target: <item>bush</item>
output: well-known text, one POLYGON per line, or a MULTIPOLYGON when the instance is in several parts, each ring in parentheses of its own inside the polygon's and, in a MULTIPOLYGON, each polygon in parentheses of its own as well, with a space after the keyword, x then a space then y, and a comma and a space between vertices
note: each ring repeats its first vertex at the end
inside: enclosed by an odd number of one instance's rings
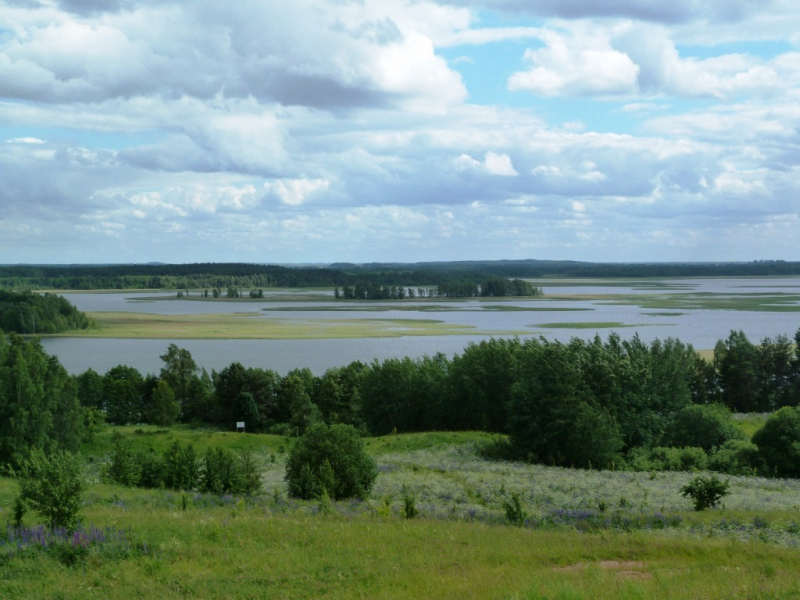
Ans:
POLYGON ((694 502, 695 511, 701 511, 706 509, 715 507, 723 497, 727 495, 729 490, 729 480, 722 481, 713 475, 711 476, 697 476, 687 485, 681 488, 681 494, 685 497, 691 497, 694 502))
POLYGON ((770 416, 762 428, 753 435, 752 441, 759 449, 759 453, 767 468, 777 476, 788 477, 800 477, 800 407, 783 407, 770 416))
POLYGON ((127 486, 138 486, 140 481, 141 471, 139 458, 132 448, 130 444, 126 443, 121 440, 117 440, 111 455, 111 460, 106 472, 106 476, 112 481, 119 484, 127 486))
POLYGON ((195 488, 199 480, 199 461, 191 444, 184 447, 176 440, 165 453, 163 461, 163 479, 165 487, 175 490, 189 490, 195 488))
POLYGON ((752 475, 763 469, 763 464, 759 455, 758 447, 753 443, 743 440, 730 440, 722 446, 709 458, 708 469, 733 475, 752 475))
POLYGON ((70 531, 74 530, 79 524, 83 495, 86 485, 83 475, 81 462, 77 456, 62 450, 56 451, 48 457, 39 449, 34 449, 28 459, 22 464, 19 481, 20 487, 18 505, 27 505, 48 521, 50 528, 63 527, 70 531))
POLYGON ((729 440, 743 439, 745 434, 732 422, 732 414, 726 406, 716 404, 708 405, 694 405, 686 406, 676 413, 669 435, 671 445, 675 447, 700 447, 708 453, 712 448, 721 446, 729 440))
POLYGON ((527 517, 527 514, 517 493, 512 493, 510 500, 504 499, 502 503, 504 508, 507 520, 512 524, 521 527, 523 526, 527 517))
POLYGON ((419 513, 416 507, 416 502, 414 496, 410 494, 406 493, 403 498, 403 514, 406 519, 412 519, 418 516, 419 513))
POLYGON ((334 500, 356 497, 364 499, 368 496, 377 476, 377 469, 374 461, 364 450, 363 442, 355 428, 349 425, 339 424, 328 426, 324 424, 313 424, 295 444, 288 458, 285 476, 291 496, 304 499, 320 498, 325 493, 334 500))
POLYGON ((651 449, 639 448, 633 449, 628 456, 628 463, 631 469, 638 471, 688 471, 705 469, 707 465, 707 456, 702 448, 690 447, 682 448, 656 447, 651 449))
POLYGON ((160 456, 152 448, 148 451, 139 452, 136 456, 140 467, 140 478, 137 486, 144 488, 158 488, 164 486, 164 472, 165 470, 164 463, 160 456))
POLYGON ((244 453, 238 456, 227 448, 208 449, 204 458, 202 473, 199 482, 199 488, 201 492, 220 494, 238 494, 253 495, 259 492, 261 487, 260 474, 251 453, 244 453))

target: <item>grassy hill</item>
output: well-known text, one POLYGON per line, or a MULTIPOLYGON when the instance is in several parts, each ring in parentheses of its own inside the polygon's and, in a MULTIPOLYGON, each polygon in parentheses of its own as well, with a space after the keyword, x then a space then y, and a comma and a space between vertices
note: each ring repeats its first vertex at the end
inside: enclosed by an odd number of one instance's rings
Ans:
MULTIPOLYGON (((83 551, 24 550, 0 541, 0 598, 565 598, 800 598, 797 572, 800 567, 800 481, 733 476, 724 508, 696 513, 677 490, 694 476, 689 473, 642 473, 577 470, 482 460, 474 448, 491 436, 468 432, 396 435, 370 439, 366 445, 377 461, 380 473, 371 497, 365 502, 301 502, 287 498, 283 471, 290 440, 278 436, 226 433, 178 428, 167 433, 137 426, 106 429, 82 450, 92 481, 85 500, 86 523, 109 529, 105 540, 83 551), (256 452, 262 468, 263 495, 249 498, 126 488, 99 482, 103 463, 119 435, 142 448, 164 449, 174 440, 193 443, 200 453, 214 446, 256 452), (523 527, 508 525, 504 505, 514 493, 521 499, 527 516, 523 527), (405 497, 413 498, 421 516, 410 521, 402 516, 405 497)), ((17 485, 13 479, 0 478, 0 515, 9 520, 17 485)), ((35 526, 36 517, 28 514, 26 525, 35 526)))

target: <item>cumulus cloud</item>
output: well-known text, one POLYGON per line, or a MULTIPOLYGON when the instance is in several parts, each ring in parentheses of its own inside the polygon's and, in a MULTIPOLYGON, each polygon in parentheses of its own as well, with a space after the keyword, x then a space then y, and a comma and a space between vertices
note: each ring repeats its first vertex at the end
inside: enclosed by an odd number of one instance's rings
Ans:
POLYGON ((125 3, 126 11, 112 11, 124 5, 75 0, 64 4, 71 12, 36 11, 25 13, 23 23, 7 17, 6 24, 22 31, 0 46, 0 92, 4 97, 49 102, 76 101, 95 102, 110 98, 142 96, 212 98, 218 95, 334 110, 356 107, 411 103, 423 96, 429 105, 462 101, 466 93, 460 78, 434 51, 430 35, 451 30, 450 20, 463 21, 459 9, 448 9, 425 3, 404 11, 408 3, 329 3, 324 10, 315 2, 304 0, 288 3, 237 3, 224 7, 211 3, 125 3), (393 12, 406 18, 392 19, 393 12))
POLYGON ((509 79, 509 88, 514 91, 523 90, 546 96, 561 95, 621 95, 635 92, 639 68, 628 55, 613 48, 606 36, 583 30, 567 37, 554 31, 543 31, 540 37, 546 46, 542 49, 526 50, 524 60, 532 65, 529 70, 513 74, 509 79))
MULTIPOLYGON (((635 243, 638 259, 693 258, 708 247, 733 259, 762 244, 765 232, 780 232, 787 241, 800 232, 800 150, 800 53, 790 47, 798 26, 789 2, 725 2, 581 1, 298 0, 290 3, 157 2, 153 0, 14 0, 0 15, 0 124, 5 134, 0 145, 0 253, 10 261, 92 261, 98 247, 109 260, 411 260, 530 256, 624 260, 635 243), (480 20, 500 10, 521 21, 493 28, 480 20), (729 42, 747 37, 753 43, 743 48, 729 42), (482 98, 470 104, 469 91, 482 98)), ((788 243, 781 248, 794 257, 797 251, 788 243)))
POLYGON ((292 206, 299 206, 305 203, 310 196, 318 194, 327 190, 329 186, 329 181, 322 179, 289 179, 273 182, 268 182, 263 185, 268 194, 274 195, 282 204, 292 206))
MULTIPOLYGON (((543 48, 525 50, 524 60, 530 65, 527 70, 514 73, 508 80, 509 90, 527 91, 544 96, 629 96, 633 95, 726 98, 744 94, 763 96, 772 95, 800 82, 800 54, 789 51, 769 61, 743 53, 730 53, 703 59, 681 57, 677 47, 662 27, 626 22, 610 27, 590 27, 585 24, 574 25, 562 31, 542 30, 538 37, 544 44, 543 48)), ((647 103, 629 103, 626 110, 653 106, 647 103)))
POLYGON ((504 176, 516 176, 518 174, 513 165, 510 157, 506 154, 489 151, 485 155, 483 160, 478 160, 466 154, 459 156, 454 162, 457 170, 461 171, 468 170, 479 170, 491 175, 504 176))

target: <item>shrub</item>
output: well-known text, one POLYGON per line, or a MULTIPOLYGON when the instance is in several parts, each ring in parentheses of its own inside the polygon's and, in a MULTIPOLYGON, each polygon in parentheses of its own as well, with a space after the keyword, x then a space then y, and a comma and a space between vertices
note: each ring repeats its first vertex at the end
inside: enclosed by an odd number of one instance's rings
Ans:
POLYGON ((407 519, 412 519, 418 516, 419 513, 417 508, 414 496, 406 493, 403 498, 403 503, 404 517, 407 519))
POLYGON ((527 514, 517 493, 511 493, 511 500, 504 499, 502 503, 504 508, 507 520, 512 524, 517 526, 522 527, 527 517, 527 514))
POLYGON ((152 448, 148 451, 144 451, 137 453, 136 458, 140 467, 140 478, 137 486, 144 488, 158 488, 164 486, 164 463, 160 456, 152 448))
POLYGON ((787 477, 800 477, 800 407, 783 407, 770 416, 762 428, 753 435, 752 441, 759 449, 759 454, 769 470, 778 476, 787 477))
POLYGON ((355 428, 349 425, 339 424, 329 426, 320 423, 312 425, 295 444, 288 458, 285 476, 291 496, 304 499, 318 498, 324 493, 336 500, 355 497, 364 499, 368 496, 377 476, 377 469, 374 461, 364 450, 363 442, 355 428))
POLYGON ((685 497, 691 497, 694 502, 695 511, 701 511, 706 509, 715 507, 723 497, 727 495, 729 490, 729 480, 723 481, 714 476, 696 476, 688 485, 681 487, 681 494, 685 497))
POLYGON ((743 440, 730 440, 718 449, 709 459, 708 469, 733 475, 752 475, 763 469, 763 464, 759 455, 758 447, 753 443, 743 440))
POLYGON ((707 467, 707 456, 702 448, 692 447, 681 448, 661 447, 656 447, 651 449, 639 448, 633 449, 628 456, 628 464, 634 471, 682 471, 701 470, 707 467))
POLYGON ((715 447, 719 447, 728 441, 745 438, 743 432, 733 423, 731 412, 727 407, 718 404, 694 405, 686 406, 676 413, 673 423, 670 429, 670 442, 673 447, 698 447, 708 452, 715 447))
POLYGON ((224 493, 253 495, 259 492, 261 487, 260 474, 254 459, 250 453, 244 453, 238 456, 226 448, 208 449, 203 462, 202 474, 199 479, 199 488, 201 492, 220 494, 224 493))
POLYGON ((111 454, 111 460, 106 472, 107 477, 112 481, 127 486, 138 486, 140 481, 141 470, 139 458, 132 448, 130 444, 118 439, 111 454))
POLYGON ((199 480, 199 460, 191 444, 184 447, 176 440, 165 453, 163 461, 163 478, 165 487, 176 490, 187 490, 195 488, 199 480))
POLYGON ((83 495, 86 485, 82 470, 82 465, 78 457, 68 452, 61 450, 55 452, 48 457, 39 449, 34 449, 29 458, 21 465, 19 504, 24 503, 48 521, 51 528, 62 527, 70 531, 75 529, 79 523, 83 495))

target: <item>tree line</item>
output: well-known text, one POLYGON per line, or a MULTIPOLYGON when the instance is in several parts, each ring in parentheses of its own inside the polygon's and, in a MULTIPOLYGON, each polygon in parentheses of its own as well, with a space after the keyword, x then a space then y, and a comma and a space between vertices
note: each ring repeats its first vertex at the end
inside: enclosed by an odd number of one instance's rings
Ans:
POLYGON ((343 285, 341 292, 337 285, 334 290, 335 299, 396 300, 420 298, 458 298, 481 297, 534 297, 543 295, 542 289, 529 282, 518 279, 507 279, 493 277, 480 282, 465 280, 450 280, 440 283, 433 287, 413 287, 381 285, 375 282, 360 282, 353 286, 343 285))
POLYGON ((742 332, 735 331, 717 344, 712 361, 705 361, 692 347, 674 339, 646 343, 637 337, 625 341, 614 335, 565 343, 537 338, 492 339, 471 344, 451 359, 444 355, 357 362, 314 376, 309 369, 295 369, 283 377, 272 370, 232 364, 217 372, 200 369, 189 352, 172 344, 161 358, 165 364, 158 374, 145 374, 121 364, 102 375, 90 369, 72 378, 36 341, 26 342, 14 334, 0 340, 0 463, 13 463, 35 446, 75 448, 101 417, 113 424, 148 422, 166 426, 176 421, 212 424, 227 429, 244 420, 247 431, 299 436, 316 424, 347 424, 366 435, 441 430, 477 430, 507 434, 507 439, 485 449, 488 455, 563 466, 649 470, 707 468, 734 473, 759 473, 800 476, 800 351, 782 336, 753 345, 742 332), (768 423, 782 434, 765 433, 746 441, 732 420, 732 411, 776 412, 768 423), (786 447, 769 450, 776 443, 786 447))
POLYGON ((335 263, 325 266, 289 266, 243 263, 142 264, 110 265, 0 265, 0 288, 20 290, 27 289, 120 289, 224 289, 231 287, 250 289, 277 287, 315 287, 354 286, 358 283, 371 283, 381 286, 437 286, 444 282, 466 282, 480 284, 490 278, 510 279, 550 277, 583 278, 700 277, 786 276, 800 274, 800 262, 784 261, 767 261, 707 263, 596 263, 571 261, 524 260, 500 260, 496 261, 465 261, 414 263, 371 263, 365 264, 335 263))
MULTIPOLYGON (((200 289, 204 290, 249 289, 280 287, 324 287, 365 285, 376 286, 433 286, 455 278, 449 269, 436 270, 393 267, 379 269, 315 267, 290 267, 241 263, 196 263, 198 264, 96 265, 13 266, 0 266, 0 289, 26 290, 31 289, 83 290, 106 289, 160 289, 177 290, 200 289)), ((478 284, 493 276, 491 271, 462 274, 457 277, 478 284)))
POLYGON ((29 292, 17 292, 0 290, 0 331, 11 332, 22 334, 44 334, 57 333, 72 329, 86 329, 92 325, 91 319, 64 298, 51 293, 39 294, 29 292))

